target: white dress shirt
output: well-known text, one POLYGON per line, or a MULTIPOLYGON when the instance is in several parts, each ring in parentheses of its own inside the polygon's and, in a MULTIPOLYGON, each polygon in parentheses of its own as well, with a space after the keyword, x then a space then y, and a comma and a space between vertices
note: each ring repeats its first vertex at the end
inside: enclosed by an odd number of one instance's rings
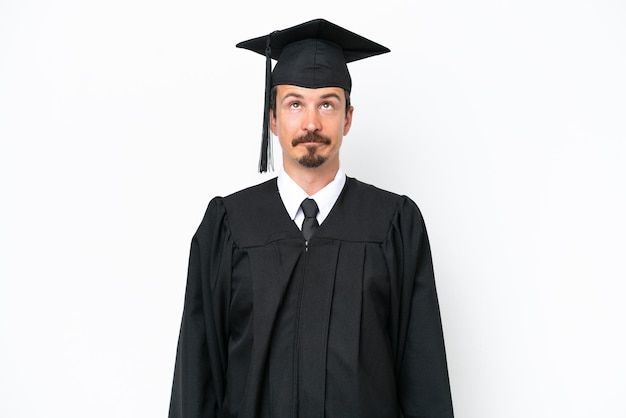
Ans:
POLYGON ((317 217, 320 226, 328 215, 336 202, 346 182, 346 176, 340 167, 333 180, 323 188, 314 194, 310 196, 286 173, 282 170, 278 173, 277 183, 281 199, 289 215, 301 230, 304 218, 304 214, 300 206, 303 200, 308 197, 315 200, 319 209, 317 217))

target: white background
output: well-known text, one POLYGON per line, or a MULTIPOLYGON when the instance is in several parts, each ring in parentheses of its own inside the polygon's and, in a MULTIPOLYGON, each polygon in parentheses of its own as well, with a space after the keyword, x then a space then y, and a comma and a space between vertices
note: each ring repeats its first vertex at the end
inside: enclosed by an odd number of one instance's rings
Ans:
POLYGON ((422 209, 430 234, 446 340, 455 410, 458 418, 626 417, 625 267, 626 201, 626 5, 622 0, 418 1, 221 2, 124 0, 0 0, 0 416, 9 418, 166 417, 184 292, 189 244, 211 196, 224 195, 271 177, 256 173, 261 128, 264 63, 262 56, 233 47, 237 42, 321 16, 389 47, 392 53, 350 64, 353 81, 354 124, 341 152, 344 169, 351 176, 412 197, 422 209))

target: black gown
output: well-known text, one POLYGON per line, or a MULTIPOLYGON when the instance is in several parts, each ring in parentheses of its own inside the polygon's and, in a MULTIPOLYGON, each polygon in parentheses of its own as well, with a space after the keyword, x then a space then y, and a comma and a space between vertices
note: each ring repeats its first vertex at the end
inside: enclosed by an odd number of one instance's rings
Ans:
POLYGON ((213 198, 192 241, 184 309, 177 352, 169 418, 243 417, 302 418, 391 417, 449 418, 453 416, 445 352, 429 244, 422 216, 412 200, 348 178, 341 194, 325 221, 320 225, 306 247, 303 236, 284 208, 274 179, 225 197, 213 198))

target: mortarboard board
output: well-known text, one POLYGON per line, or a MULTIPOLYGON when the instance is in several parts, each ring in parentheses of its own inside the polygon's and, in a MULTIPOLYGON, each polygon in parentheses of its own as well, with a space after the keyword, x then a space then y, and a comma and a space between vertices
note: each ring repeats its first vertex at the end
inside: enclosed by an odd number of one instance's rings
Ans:
POLYGON ((277 85, 287 84, 308 88, 339 87, 351 92, 351 80, 346 63, 389 52, 389 49, 381 45, 323 19, 316 19, 283 30, 275 31, 269 34, 238 43, 236 47, 250 50, 266 56, 266 81, 261 156, 259 166, 259 172, 266 172, 269 156, 269 105, 271 88, 277 85), (273 72, 271 64, 272 59, 277 61, 273 72))

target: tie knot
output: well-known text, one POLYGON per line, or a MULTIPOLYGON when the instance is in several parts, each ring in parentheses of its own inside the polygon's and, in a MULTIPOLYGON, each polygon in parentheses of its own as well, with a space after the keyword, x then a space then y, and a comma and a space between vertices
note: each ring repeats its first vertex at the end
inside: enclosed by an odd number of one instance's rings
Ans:
POLYGON ((317 215, 319 209, 316 203, 313 199, 306 198, 301 204, 301 207, 303 211, 305 218, 315 218, 317 215))

